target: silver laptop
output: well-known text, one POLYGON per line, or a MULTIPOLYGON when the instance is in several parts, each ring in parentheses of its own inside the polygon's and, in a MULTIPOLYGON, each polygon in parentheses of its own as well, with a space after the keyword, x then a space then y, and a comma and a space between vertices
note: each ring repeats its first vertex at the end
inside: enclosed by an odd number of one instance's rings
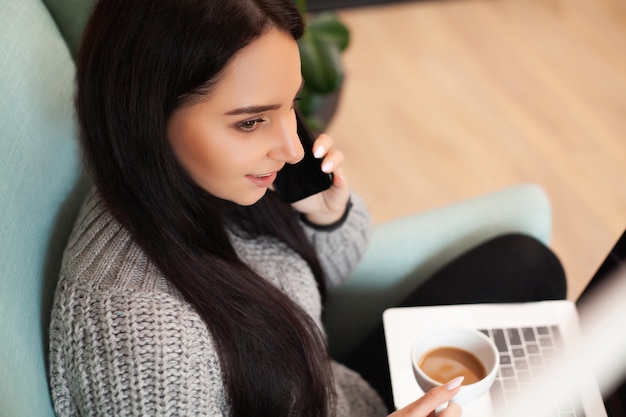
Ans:
MULTIPOLYGON (((602 284, 618 270, 626 270, 626 233, 625 231, 575 304, 567 300, 535 302, 519 304, 479 304, 424 307, 410 307, 392 308, 385 311, 383 317, 391 380, 395 406, 401 408, 412 402, 423 393, 415 381, 410 360, 411 344, 423 333, 439 325, 457 325, 479 329, 492 339, 500 352, 500 369, 496 380, 489 394, 465 406, 463 410, 464 417, 485 417, 494 416, 494 410, 506 409, 507 404, 519 406, 517 399, 537 385, 546 371, 552 369, 559 358, 566 354, 569 346, 580 345, 584 336, 581 330, 578 309, 597 294, 602 284)), ((626 384, 622 384, 608 396, 602 397, 599 387, 593 378, 585 378, 573 391, 553 404, 546 416, 567 417, 622 417, 626 408, 624 397, 626 384)), ((625 275, 619 279, 626 279, 625 275)))

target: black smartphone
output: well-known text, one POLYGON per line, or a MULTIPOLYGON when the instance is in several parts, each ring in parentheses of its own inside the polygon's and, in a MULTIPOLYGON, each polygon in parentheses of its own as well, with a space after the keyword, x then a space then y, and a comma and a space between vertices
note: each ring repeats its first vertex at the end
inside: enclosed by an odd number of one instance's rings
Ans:
POLYGON ((299 109, 295 106, 295 111, 297 122, 297 132, 304 149, 304 158, 296 164, 287 164, 280 170, 274 183, 274 188, 283 200, 292 203, 327 189, 332 185, 332 174, 324 173, 321 169, 321 160, 314 157, 312 150, 314 140, 314 136, 299 109))

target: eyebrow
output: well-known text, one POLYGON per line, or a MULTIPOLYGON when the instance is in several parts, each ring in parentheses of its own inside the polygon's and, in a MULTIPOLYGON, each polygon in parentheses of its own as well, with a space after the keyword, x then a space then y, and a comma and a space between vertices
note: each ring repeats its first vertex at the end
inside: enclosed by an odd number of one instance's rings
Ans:
MULTIPOLYGON (((279 104, 271 104, 269 105, 252 105, 234 109, 229 111, 224 114, 228 116, 234 115, 253 114, 262 113, 268 111, 280 109, 281 105, 279 104)), ((303 79, 299 88, 295 96, 297 98, 300 94, 304 86, 304 79, 303 79)))
POLYGON ((248 106, 235 109, 229 111, 224 114, 229 116, 232 115, 253 114, 260 113, 280 108, 280 105, 276 104, 268 105, 248 106))

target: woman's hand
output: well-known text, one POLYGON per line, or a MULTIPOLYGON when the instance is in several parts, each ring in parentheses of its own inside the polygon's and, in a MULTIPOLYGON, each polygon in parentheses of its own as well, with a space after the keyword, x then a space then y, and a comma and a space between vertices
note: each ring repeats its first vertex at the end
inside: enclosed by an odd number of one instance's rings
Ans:
MULTIPOLYGON (((391 414, 389 417, 426 417, 435 416, 435 411, 438 407, 452 399, 458 393, 463 377, 459 377, 450 381, 446 384, 432 389, 419 399, 405 407, 391 414)), ((460 417, 462 412, 461 407, 457 404, 451 403, 437 415, 440 417, 460 417)))
POLYGON ((344 156, 342 152, 332 148, 334 143, 332 138, 328 135, 322 133, 315 141, 313 147, 313 152, 316 157, 320 159, 321 168, 326 173, 333 173, 333 185, 327 190, 293 203, 293 207, 298 211, 306 216, 307 220, 315 224, 322 225, 329 225, 339 220, 345 212, 350 195, 350 191, 346 180, 343 173, 343 166, 344 156))

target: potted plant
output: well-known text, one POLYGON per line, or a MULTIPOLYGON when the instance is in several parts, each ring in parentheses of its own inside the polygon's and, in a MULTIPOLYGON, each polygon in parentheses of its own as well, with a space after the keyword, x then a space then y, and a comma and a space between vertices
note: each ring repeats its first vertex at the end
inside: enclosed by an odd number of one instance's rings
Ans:
POLYGON ((341 53, 347 48, 350 38, 348 28, 331 12, 324 12, 311 15, 307 13, 306 0, 295 0, 299 10, 307 19, 307 28, 303 37, 298 41, 304 84, 299 103, 299 107, 313 130, 318 132, 324 129, 330 120, 336 108, 344 76, 341 60, 341 53))

